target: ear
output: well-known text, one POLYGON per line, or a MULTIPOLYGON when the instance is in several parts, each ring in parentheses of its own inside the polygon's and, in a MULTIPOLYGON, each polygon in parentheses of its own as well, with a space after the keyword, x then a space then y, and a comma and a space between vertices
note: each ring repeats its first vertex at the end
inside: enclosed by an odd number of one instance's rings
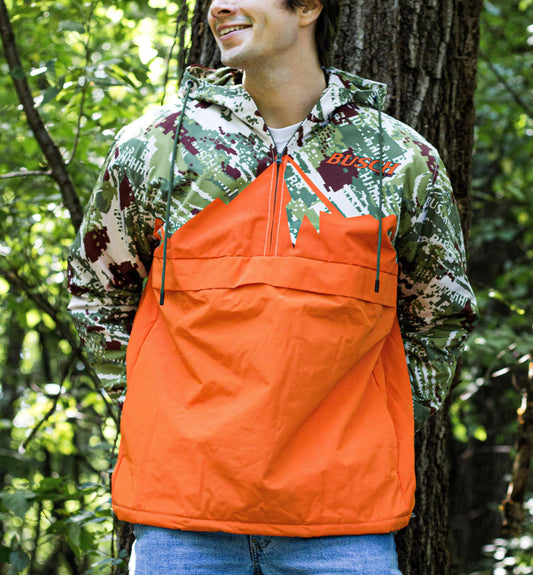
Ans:
POLYGON ((300 20, 301 26, 307 26, 315 22, 318 18, 323 8, 322 0, 306 0, 305 5, 298 8, 300 15, 300 20))

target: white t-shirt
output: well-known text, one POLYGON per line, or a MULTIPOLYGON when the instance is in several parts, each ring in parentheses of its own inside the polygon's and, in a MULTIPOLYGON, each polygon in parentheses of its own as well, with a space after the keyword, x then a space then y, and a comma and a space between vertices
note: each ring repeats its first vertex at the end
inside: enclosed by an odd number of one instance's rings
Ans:
POLYGON ((277 151, 280 153, 285 149, 285 147, 293 135, 300 124, 296 124, 292 125, 286 127, 277 129, 273 128, 269 128, 269 130, 276 146, 277 151))

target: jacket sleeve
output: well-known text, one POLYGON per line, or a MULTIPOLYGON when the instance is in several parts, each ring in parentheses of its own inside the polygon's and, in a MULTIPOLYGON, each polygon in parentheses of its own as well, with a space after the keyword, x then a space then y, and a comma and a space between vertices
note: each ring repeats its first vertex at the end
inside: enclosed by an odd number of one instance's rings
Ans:
POLYGON ((418 429, 436 409, 441 406, 452 382, 458 358, 463 350, 469 333, 474 327, 477 317, 476 300, 466 275, 466 258, 461 226, 450 183, 443 164, 435 151, 431 151, 424 160, 429 169, 414 178, 412 191, 404 201, 403 211, 396 248, 398 253, 399 272, 398 315, 406 352, 407 362, 413 390, 415 424, 418 429))
POLYGON ((72 296, 69 306, 69 310, 88 355, 103 386, 113 399, 118 399, 126 388, 125 363, 126 349, 133 320, 143 288, 143 281, 150 267, 155 240, 152 235, 153 225, 142 206, 141 198, 146 185, 143 175, 147 170, 143 169, 142 159, 139 155, 139 141, 131 137, 131 130, 124 129, 118 136, 107 157, 85 212, 82 224, 69 254, 68 277, 68 288, 72 296))

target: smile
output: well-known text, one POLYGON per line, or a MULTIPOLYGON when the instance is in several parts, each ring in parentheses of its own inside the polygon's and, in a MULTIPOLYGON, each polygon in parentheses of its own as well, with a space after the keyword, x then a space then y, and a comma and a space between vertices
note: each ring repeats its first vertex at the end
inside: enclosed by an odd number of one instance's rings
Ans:
POLYGON ((233 26, 227 27, 219 31, 219 37, 223 37, 231 33, 236 31, 245 29, 251 27, 248 25, 235 25, 237 26, 233 26))

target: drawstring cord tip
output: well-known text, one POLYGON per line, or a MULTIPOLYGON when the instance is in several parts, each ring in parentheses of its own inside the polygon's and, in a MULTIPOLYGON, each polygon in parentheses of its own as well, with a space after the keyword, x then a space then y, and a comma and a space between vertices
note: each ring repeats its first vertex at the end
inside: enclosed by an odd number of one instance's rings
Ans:
POLYGON ((375 282, 375 293, 379 293, 380 286, 380 282, 381 281, 377 280, 375 282))
POLYGON ((160 301, 160 306, 164 305, 164 294, 165 278, 167 258, 167 245, 170 227, 171 199, 174 186, 174 172, 180 139, 180 135, 187 104, 189 99, 190 92, 194 85, 190 78, 187 82, 187 87, 179 117, 179 119, 174 137, 174 143, 172 149, 172 153, 169 172, 166 209, 166 214, 164 228, 163 263, 161 280, 160 301))

